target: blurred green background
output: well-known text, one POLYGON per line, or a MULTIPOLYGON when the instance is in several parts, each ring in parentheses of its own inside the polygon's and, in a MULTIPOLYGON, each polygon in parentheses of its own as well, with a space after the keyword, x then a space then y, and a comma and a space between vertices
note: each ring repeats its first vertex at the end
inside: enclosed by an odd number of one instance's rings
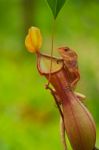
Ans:
MULTIPOLYGON (((52 16, 51 12, 44 0, 40 0, 36 1, 32 0, 0 0, 0 150, 51 150, 49 149, 57 150, 61 150, 62 146, 60 141, 59 124, 59 114, 52 97, 49 92, 44 89, 44 86, 47 81, 37 72, 35 55, 29 54, 26 50, 24 44, 24 40, 28 30, 29 26, 38 26, 41 30, 43 37, 43 43, 42 52, 50 53, 51 45, 52 16)), ((58 47, 64 46, 68 46, 72 48, 78 52, 79 58, 79 66, 81 74, 81 79, 76 90, 86 95, 85 104, 93 115, 96 123, 97 129, 97 140, 96 144, 99 148, 99 0, 68 0, 66 4, 59 15, 56 22, 55 44, 55 48, 54 55, 58 55, 56 49, 58 47)), ((68 150, 71 150, 70 146, 68 150)))

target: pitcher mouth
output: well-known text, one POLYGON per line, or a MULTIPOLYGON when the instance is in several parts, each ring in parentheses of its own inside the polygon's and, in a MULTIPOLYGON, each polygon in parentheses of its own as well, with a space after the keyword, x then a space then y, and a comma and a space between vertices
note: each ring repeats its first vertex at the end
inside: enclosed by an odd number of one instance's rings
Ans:
POLYGON ((64 65, 63 59, 62 58, 54 57, 55 56, 51 57, 50 55, 48 55, 40 53, 36 53, 37 55, 37 65, 38 71, 39 71, 41 75, 49 75, 51 73, 52 74, 59 72, 63 67, 64 65), (51 62, 52 60, 52 67, 51 72, 50 72, 51 62))

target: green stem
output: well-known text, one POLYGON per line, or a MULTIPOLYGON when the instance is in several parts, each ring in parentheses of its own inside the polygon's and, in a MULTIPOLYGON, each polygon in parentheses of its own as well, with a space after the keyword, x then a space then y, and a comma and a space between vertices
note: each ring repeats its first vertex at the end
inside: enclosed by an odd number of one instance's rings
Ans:
POLYGON ((52 66, 53 64, 52 65, 52 60, 54 48, 54 39, 55 27, 55 18, 53 21, 52 34, 52 38, 51 51, 51 60, 49 74, 49 80, 48 78, 47 88, 49 86, 51 77, 52 66))

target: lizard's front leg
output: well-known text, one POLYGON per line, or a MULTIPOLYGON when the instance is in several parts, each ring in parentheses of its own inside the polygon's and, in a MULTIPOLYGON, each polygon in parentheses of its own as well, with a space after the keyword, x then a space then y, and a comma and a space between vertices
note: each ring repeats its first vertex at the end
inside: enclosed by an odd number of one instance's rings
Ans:
POLYGON ((80 80, 80 75, 79 71, 76 71, 72 74, 75 74, 76 77, 75 78, 72 82, 71 85, 72 88, 74 88, 79 80, 80 80))

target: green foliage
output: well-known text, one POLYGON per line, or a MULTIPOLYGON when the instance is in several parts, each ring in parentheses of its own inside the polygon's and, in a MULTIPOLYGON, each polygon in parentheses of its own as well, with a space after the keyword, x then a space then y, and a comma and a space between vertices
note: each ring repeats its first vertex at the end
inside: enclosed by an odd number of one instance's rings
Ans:
POLYGON ((65 4, 66 0, 47 0, 48 3, 50 8, 51 8, 52 14, 53 12, 54 19, 56 19, 58 15, 58 14, 63 6, 65 4))
MULTIPOLYGON (((60 139, 59 126, 59 114, 52 97, 49 92, 44 89, 44 86, 46 82, 46 79, 39 75, 36 68, 36 60, 33 59, 36 57, 26 52, 26 48, 23 53, 21 48, 24 44, 24 39, 22 34, 27 35, 27 30, 23 32, 24 25, 22 3, 21 5, 20 0, 0 0, 0 12, 1 16, 0 29, 0 91, 0 150, 49 150, 53 147, 54 150, 61 150, 62 148, 60 139), (11 21, 9 23, 9 17, 11 21)), ((86 99, 84 102, 85 104, 93 115, 96 122, 97 132, 97 138, 96 147, 99 147, 99 81, 99 72, 98 68, 99 60, 99 17, 95 14, 99 14, 99 9, 98 0, 88 0, 88 2, 84 0, 78 1, 80 0, 69 0, 67 6, 63 10, 63 15, 57 20, 56 39, 57 45, 56 43, 55 48, 62 46, 68 46, 78 51, 79 65, 80 70, 81 74, 81 79, 76 90, 78 92, 80 92, 86 95, 86 99)), ((39 1, 35 7, 35 13, 30 14, 34 16, 35 22, 30 25, 37 25, 41 30, 43 35, 43 39, 45 47, 41 48, 43 52, 44 50, 47 54, 50 50, 50 21, 51 17, 44 1, 39 1)), ((72 150, 69 145, 67 140, 68 149, 72 150)), ((25 13, 29 13, 26 10, 25 13)))

